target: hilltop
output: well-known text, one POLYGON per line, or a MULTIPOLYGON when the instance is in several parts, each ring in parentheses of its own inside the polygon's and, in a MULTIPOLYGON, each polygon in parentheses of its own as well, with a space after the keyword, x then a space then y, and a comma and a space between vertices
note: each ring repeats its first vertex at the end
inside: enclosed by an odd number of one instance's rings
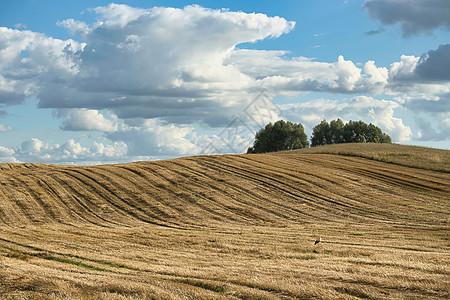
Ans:
POLYGON ((45 297, 56 299, 69 297, 138 298, 318 298, 329 299, 421 297, 434 298, 449 296, 446 281, 449 275, 450 252, 449 241, 450 192, 449 151, 406 146, 369 144, 365 145, 337 145, 277 153, 242 155, 200 156, 159 161, 85 167, 36 164, 0 164, 0 183, 0 260, 6 268, 0 269, 0 292, 9 297, 45 297), (312 244, 319 235, 324 241, 316 247, 312 244))
POLYGON ((450 151, 447 150, 416 146, 409 146, 396 144, 376 143, 351 143, 349 144, 342 144, 328 145, 317 147, 295 150, 294 152, 303 154, 310 153, 335 154, 340 155, 361 157, 394 164, 416 168, 446 172, 450 172, 450 151))

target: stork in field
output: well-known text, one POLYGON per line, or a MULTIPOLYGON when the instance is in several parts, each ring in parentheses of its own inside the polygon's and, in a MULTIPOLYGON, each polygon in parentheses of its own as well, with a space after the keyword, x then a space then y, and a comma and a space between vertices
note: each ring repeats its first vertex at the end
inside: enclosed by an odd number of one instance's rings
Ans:
POLYGON ((314 245, 316 245, 320 242, 322 242, 320 241, 322 240, 320 236, 315 242, 314 245))

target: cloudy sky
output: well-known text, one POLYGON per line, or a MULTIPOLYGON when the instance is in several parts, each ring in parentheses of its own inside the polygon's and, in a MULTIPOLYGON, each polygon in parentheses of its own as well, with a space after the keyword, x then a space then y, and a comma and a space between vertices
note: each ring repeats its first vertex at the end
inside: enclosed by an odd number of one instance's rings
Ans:
POLYGON ((302 123, 309 137, 312 127, 324 119, 362 120, 380 127, 391 136, 394 142, 450 149, 450 0, 363 0, 195 1, 167 1, 133 0, 116 2, 92 0, 62 1, 17 0, 0 2, 0 162, 29 162, 90 164, 159 159, 200 154, 244 152, 252 142, 255 131, 268 122, 282 119, 302 123))

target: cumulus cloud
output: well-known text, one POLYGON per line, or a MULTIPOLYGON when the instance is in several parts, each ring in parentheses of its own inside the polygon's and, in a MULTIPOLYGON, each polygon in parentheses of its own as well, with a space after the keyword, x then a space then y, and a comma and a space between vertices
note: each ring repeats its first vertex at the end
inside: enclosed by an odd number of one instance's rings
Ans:
MULTIPOLYGON (((5 44, 3 53, 9 53, 0 69, 0 102, 19 103, 26 97, 32 95, 39 97, 39 108, 110 110, 120 118, 163 118, 167 121, 179 124, 192 123, 199 120, 211 126, 224 126, 240 111, 239 104, 246 105, 259 91, 256 79, 243 73, 235 65, 223 63, 233 52, 236 45, 279 36, 292 30, 295 24, 279 17, 269 17, 263 14, 249 14, 224 10, 214 10, 190 5, 183 9, 156 7, 149 9, 140 9, 122 5, 111 4, 93 10, 98 16, 98 21, 92 25, 72 19, 61 21, 57 23, 83 39, 86 43, 79 43, 72 40, 63 41, 28 31, 20 31, 3 28, 5 44)), ((63 122, 62 128, 69 130, 82 130, 71 121, 75 118, 73 111, 70 118, 68 114, 60 114, 63 122)))
POLYGON ((2 146, 0 146, 0 163, 16 163, 21 162, 14 157, 15 153, 14 149, 9 148, 2 146))
POLYGON ((88 34, 90 29, 88 25, 85 22, 79 21, 72 19, 68 19, 61 21, 57 22, 57 25, 65 28, 69 30, 71 34, 76 35, 83 37, 87 34, 88 34))
POLYGON ((56 115, 62 120, 62 125, 59 127, 63 130, 74 131, 98 131, 109 132, 117 130, 118 125, 116 120, 111 120, 104 117, 98 110, 87 109, 82 108, 82 109, 59 109, 56 115))
POLYGON ((170 111, 182 110, 186 118, 203 118, 202 114, 197 114, 199 105, 229 108, 231 101, 239 101, 233 93, 237 91, 244 95, 254 80, 240 72, 233 65, 224 65, 224 61, 238 43, 251 42, 270 37, 277 37, 293 29, 294 23, 278 17, 271 17, 261 14, 253 14, 208 9, 197 6, 188 6, 183 9, 156 7, 149 9, 138 9, 123 5, 112 4, 94 10, 99 16, 99 21, 91 26, 72 20, 59 22, 73 32, 80 32, 86 43, 81 52, 70 51, 71 60, 77 62, 76 72, 69 81, 50 79, 39 91, 40 107, 110 109, 119 117, 128 118, 141 118, 170 117, 170 111))
POLYGON ((358 82, 361 78, 361 70, 354 65, 352 61, 345 61, 343 56, 341 54, 338 58, 338 62, 335 65, 335 72, 338 77, 336 81, 337 85, 345 90, 353 90, 358 82))
POLYGON ((441 28, 450 29, 450 2, 447 0, 366 0, 363 5, 363 6, 369 13, 372 18, 377 19, 382 23, 387 25, 400 24, 405 36, 422 32, 431 32, 436 29, 441 28))
POLYGON ((72 40, 64 41, 47 37, 42 34, 29 31, 23 31, 0 27, 0 103, 10 105, 22 103, 26 97, 38 94, 39 90, 47 84, 52 79, 57 79, 63 81, 72 75, 77 72, 75 63, 72 59, 69 54, 80 50, 84 46, 72 40))
POLYGON ((410 91, 419 87, 424 90, 429 90, 433 93, 443 93, 450 85, 450 76, 448 71, 450 68, 450 44, 444 44, 446 45, 441 45, 435 50, 431 50, 419 57, 414 56, 402 55, 399 62, 395 62, 390 65, 388 78, 389 87, 395 91, 405 92, 410 91))
POLYGON ((409 126, 405 125, 401 119, 394 116, 394 109, 400 105, 394 101, 380 100, 371 97, 363 96, 357 96, 350 99, 340 100, 319 99, 305 103, 287 104, 281 105, 283 112, 283 116, 289 119, 298 122, 302 122, 311 131, 312 127, 318 124, 321 120, 325 119, 330 120, 340 118, 346 121, 353 120, 362 120, 376 125, 391 136, 394 142, 404 142, 412 139, 412 132, 409 126))
POLYGON ((414 72, 416 68, 420 58, 414 56, 410 56, 402 55, 400 61, 401 62, 395 62, 391 64, 389 72, 389 78, 392 80, 407 80, 414 79, 414 72))
POLYGON ((370 88, 372 90, 376 93, 380 93, 382 92, 384 87, 388 84, 389 72, 387 68, 383 67, 376 67, 375 62, 373 61, 369 61, 364 64, 363 71, 367 76, 365 80, 367 84, 370 88))
POLYGON ((36 138, 33 138, 23 142, 19 148, 15 150, 9 149, 12 153, 13 157, 18 161, 28 161, 48 163, 68 164, 75 163, 96 163, 122 161, 128 152, 127 145, 123 142, 110 142, 106 144, 102 143, 94 142, 92 146, 88 147, 83 146, 72 138, 61 145, 48 143, 36 138))
POLYGON ((118 142, 125 142, 129 150, 129 155, 134 156, 167 156, 174 155, 176 156, 199 153, 199 149, 197 145, 190 140, 191 135, 194 131, 194 127, 191 125, 177 126, 173 124, 164 124, 160 121, 156 119, 134 121, 135 124, 128 124, 118 131, 106 134, 106 137, 110 140, 118 142))
POLYGON ((358 67, 352 61, 346 60, 341 54, 335 63, 316 62, 312 59, 301 57, 285 58, 287 53, 282 51, 240 50, 234 50, 226 63, 236 66, 241 72, 256 79, 257 85, 266 90, 275 91, 288 94, 290 92, 313 91, 339 93, 359 93, 363 92, 372 93, 379 93, 384 92, 384 87, 388 84, 389 74, 389 70, 384 67, 377 67, 374 61, 367 61, 362 69, 358 67))

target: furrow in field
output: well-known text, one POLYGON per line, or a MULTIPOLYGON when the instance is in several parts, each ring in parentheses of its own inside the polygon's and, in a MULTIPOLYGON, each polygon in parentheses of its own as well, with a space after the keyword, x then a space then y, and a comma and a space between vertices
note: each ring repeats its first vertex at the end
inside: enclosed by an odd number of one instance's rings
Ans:
MULTIPOLYGON (((324 155, 316 155, 300 156, 294 156, 294 159, 302 162, 306 162, 319 167, 328 168, 328 172, 333 173, 340 169, 343 173, 341 175, 354 181, 359 184, 364 185, 364 189, 360 189, 357 191, 361 201, 371 206, 373 210, 379 213, 383 213, 381 208, 385 208, 384 212, 394 212, 401 218, 407 218, 410 212, 408 209, 411 205, 415 205, 419 209, 432 212, 428 204, 430 191, 426 190, 419 194, 416 189, 413 190, 400 184, 395 186, 387 184, 382 180, 373 176, 367 176, 366 171, 360 172, 358 170, 372 169, 379 168, 382 163, 369 161, 368 163, 375 164, 375 166, 365 164, 365 160, 358 158, 348 158, 340 159, 328 154, 325 158, 325 163, 321 162, 324 155), (408 198, 408 206, 400 205, 408 198), (373 193, 371 190, 379 192, 373 193)), ((419 173, 421 177, 417 177, 419 181, 426 182, 428 176, 419 173)), ((442 183, 438 188, 444 191, 447 190, 446 184, 442 183)), ((392 172, 388 169, 382 169, 386 175, 392 172)), ((433 192, 434 195, 440 198, 444 196, 433 192)), ((393 168, 402 168, 392 164, 393 168)), ((402 172, 397 172, 400 177, 402 172)), ((448 175, 442 174, 443 178, 448 175)), ((449 193, 447 191, 444 195, 449 193)), ((382 164, 387 166, 391 165, 382 164)))
POLYGON ((164 226, 170 223, 170 219, 173 218, 173 210, 169 209, 165 206, 161 205, 155 198, 155 189, 148 189, 148 181, 138 180, 140 181, 135 180, 135 176, 124 176, 124 169, 114 166, 107 166, 88 169, 90 172, 100 177, 106 178, 108 189, 115 197, 120 199, 125 203, 141 213, 142 217, 146 220, 143 222, 158 224, 164 226))
POLYGON ((285 195, 276 190, 269 190, 261 186, 260 182, 247 178, 243 181, 241 176, 236 176, 236 174, 214 164, 211 159, 202 159, 198 158, 197 160, 199 165, 205 170, 205 174, 211 174, 213 170, 217 176, 216 178, 210 178, 214 181, 223 182, 224 190, 232 188, 237 194, 236 201, 238 201, 240 205, 247 205, 253 210, 257 209, 269 214, 268 216, 272 215, 277 218, 296 220, 301 220, 305 217, 315 218, 315 216, 305 211, 307 210, 295 208, 298 205, 304 204, 295 202, 293 203, 287 204, 285 195), (275 199, 282 199, 281 203, 275 199))
POLYGON ((250 181, 254 186, 258 186, 258 189, 265 190, 266 193, 274 193, 278 194, 277 197, 274 197, 271 204, 276 204, 282 209, 292 210, 296 211, 297 215, 303 215, 307 213, 312 216, 314 221, 319 220, 326 221, 328 218, 324 216, 324 214, 333 215, 336 213, 330 210, 326 207, 316 203, 313 194, 302 191, 301 193, 284 188, 284 183, 277 182, 275 185, 269 181, 266 181, 267 176, 249 171, 249 170, 239 168, 233 165, 228 164, 225 162, 212 158, 211 160, 201 162, 210 168, 215 168, 224 172, 239 177, 237 178, 245 179, 241 182, 250 181), (300 209, 295 207, 300 207, 300 209))
POLYGON ((295 201, 291 198, 281 191, 275 189, 271 189, 266 185, 257 180, 241 176, 242 175, 232 171, 231 172, 229 167, 224 165, 218 164, 210 159, 200 162, 209 169, 213 169, 227 175, 228 177, 226 181, 228 185, 231 180, 228 178, 233 178, 234 186, 237 191, 243 191, 252 196, 252 205, 263 208, 266 207, 270 208, 270 212, 275 215, 287 219, 298 220, 302 221, 306 217, 316 217, 309 213, 304 209, 301 210, 296 207, 303 205, 305 201, 295 201))
POLYGON ((239 164, 236 162, 232 167, 236 172, 248 177, 257 180, 271 189, 278 189, 285 192, 294 197, 301 197, 304 201, 309 200, 308 205, 315 206, 319 212, 326 212, 332 215, 339 215, 343 217, 348 217, 353 218, 360 215, 353 215, 348 213, 349 205, 345 203, 340 203, 326 194, 324 195, 319 192, 315 189, 313 189, 304 182, 292 182, 282 174, 274 174, 273 172, 269 172, 268 168, 263 168, 259 170, 253 166, 251 168, 247 169, 245 164, 239 164))
POLYGON ((169 180, 162 175, 164 168, 161 168, 153 163, 133 163, 135 164, 122 165, 120 168, 128 171, 142 179, 148 185, 147 190, 158 202, 157 204, 163 209, 171 212, 170 218, 170 222, 180 224, 192 226, 196 226, 198 221, 209 218, 214 215, 208 213, 209 208, 204 209, 203 207, 198 206, 193 197, 187 192, 179 189, 180 183, 173 180, 169 180))
POLYGON ((36 222, 42 222, 45 217, 45 212, 36 200, 27 190, 26 186, 18 178, 21 174, 8 174, 9 175, 6 180, 8 188, 3 190, 7 196, 6 200, 10 201, 15 208, 18 224, 23 225, 36 222))
POLYGON ((228 205, 230 201, 229 197, 219 198, 216 197, 220 191, 214 188, 203 178, 199 177, 197 173, 181 164, 176 162, 181 160, 176 160, 172 161, 166 161, 163 166, 158 166, 166 168, 165 174, 172 174, 174 178, 180 178, 179 180, 171 181, 179 189, 184 191, 202 201, 204 207, 206 207, 211 210, 214 214, 218 215, 224 220, 228 219, 231 221, 237 221, 241 218, 235 214, 235 211, 232 206, 228 205))
MULTIPOLYGON (((395 196, 392 192, 393 188, 387 189, 383 187, 383 183, 373 178, 342 169, 332 165, 328 166, 321 165, 319 161, 307 161, 312 164, 305 167, 309 168, 315 165, 316 172, 329 179, 334 179, 336 183, 324 188, 328 188, 330 193, 335 193, 337 190, 337 195, 342 195, 341 200, 349 204, 355 205, 358 207, 356 212, 369 213, 371 218, 378 218, 382 217, 392 219, 399 219, 397 218, 407 219, 410 213, 410 209, 399 207, 399 202, 404 202, 404 198, 405 190, 400 188, 395 196)), ((420 201, 423 196, 416 193, 410 196, 414 199, 409 202, 420 201)), ((296 161, 304 164, 304 161, 298 156, 290 156, 296 161)), ((346 166, 350 165, 349 161, 346 166)), ((326 191, 321 192, 326 194, 326 191)), ((357 160, 360 158, 354 158, 357 160)))
POLYGON ((35 172, 31 172, 23 179, 17 176, 16 179, 19 183, 23 185, 27 192, 39 205, 42 209, 44 219, 42 220, 46 223, 55 222, 59 222, 64 223, 68 216, 64 209, 62 209, 60 200, 56 198, 52 194, 48 193, 48 189, 43 188, 43 181, 39 178, 35 177, 31 174, 35 172))
POLYGON ((135 184, 142 193, 151 197, 155 202, 150 203, 151 209, 156 212, 163 211, 163 216, 173 222, 183 214, 183 210, 174 199, 176 195, 172 193, 164 188, 161 184, 155 183, 156 181, 153 173, 147 171, 140 166, 140 164, 134 163, 132 164, 122 165, 117 168, 128 173, 123 175, 135 184))
POLYGON ((37 175, 32 175, 36 180, 40 182, 39 184, 47 191, 49 198, 53 199, 52 203, 53 203, 66 213, 66 218, 61 218, 60 222, 65 223, 76 224, 80 222, 85 222, 90 223, 89 219, 85 217, 90 214, 85 208, 85 207, 81 205, 79 201, 74 200, 73 193, 67 190, 64 181, 58 181, 47 173, 45 174, 39 174, 39 179, 37 175))
POLYGON ((80 183, 91 192, 96 202, 100 204, 103 208, 112 212, 109 218, 114 220, 116 222, 126 224, 133 224, 139 221, 151 223, 151 221, 147 220, 145 215, 141 212, 130 206, 127 202, 120 198, 110 186, 109 187, 104 177, 97 177, 93 175, 90 168, 86 168, 82 169, 68 169, 64 171, 64 173, 80 183))
POLYGON ((21 209, 14 200, 11 189, 9 188, 5 188, 8 184, 8 179, 5 179, 1 171, 0 173, 0 180, 2 188, 0 190, 0 199, 3 199, 0 202, 0 213, 2 222, 6 225, 15 224, 15 225, 20 224, 25 224, 28 220, 25 214, 26 212, 21 209))
MULTIPOLYGON (((212 197, 216 202, 225 201, 230 201, 240 203, 238 197, 236 197, 236 190, 233 194, 229 191, 230 189, 234 190, 231 182, 231 187, 229 181, 223 184, 223 178, 218 177, 217 183, 213 183, 216 179, 212 177, 209 173, 214 173, 213 170, 204 170, 206 174, 200 173, 196 170, 189 168, 182 164, 177 160, 176 164, 180 164, 181 167, 191 173, 184 173, 180 172, 180 175, 185 177, 181 181, 177 186, 186 185, 190 182, 187 180, 191 177, 196 177, 196 179, 201 181, 204 191, 198 191, 199 194, 203 193, 205 197, 212 197), (203 182, 204 179, 208 182, 203 182), (207 181, 206 178, 210 178, 207 181), (218 191, 221 194, 217 194, 218 191)), ((252 207, 251 211, 245 210, 243 207, 238 213, 243 214, 244 218, 255 219, 259 219, 263 221, 264 217, 254 211, 254 207, 252 207)), ((239 196, 245 196, 247 199, 249 196, 244 193, 239 193, 239 196)), ((170 192, 174 193, 166 188, 164 190, 165 193, 170 192)), ((264 211, 264 208, 261 209, 264 211)))
MULTIPOLYGON (((58 190, 62 190, 67 196, 69 201, 75 204, 78 214, 83 216, 83 218, 89 221, 89 223, 100 226, 109 226, 118 225, 121 223, 108 219, 104 216, 106 212, 102 209, 104 205, 98 202, 95 195, 90 192, 87 186, 86 186, 81 182, 76 180, 65 172, 64 170, 60 170, 59 172, 50 174, 50 177, 59 184, 58 190)), ((107 211, 107 212, 109 216, 109 211, 107 211)))
POLYGON ((290 168, 292 162, 287 158, 279 160, 277 156, 272 155, 267 157, 259 156, 254 159, 250 156, 245 156, 235 157, 236 161, 240 161, 245 165, 251 166, 253 170, 260 170, 260 172, 270 170, 272 175, 274 175, 289 186, 294 189, 298 186, 302 186, 302 190, 307 190, 327 197, 336 210, 344 210, 350 214, 356 215, 361 218, 377 219, 381 221, 385 221, 387 217, 374 216, 373 210, 381 210, 379 206, 368 207, 367 204, 362 202, 357 193, 352 193, 349 191, 350 183, 344 181, 334 174, 329 170, 316 170, 316 174, 300 170, 311 167, 304 164, 297 164, 292 168, 290 168), (345 185, 346 188, 341 187, 345 185))
POLYGON ((356 157, 344 157, 333 155, 326 155, 324 160, 320 161, 319 159, 321 155, 304 156, 298 156, 298 158, 308 157, 310 159, 316 164, 322 164, 332 168, 337 166, 350 172, 357 171, 370 171, 375 176, 379 176, 378 179, 382 179, 387 183, 392 183, 393 185, 408 188, 414 188, 413 192, 420 191, 427 193, 430 191, 448 193, 450 189, 449 178, 450 180, 450 175, 446 173, 433 172, 425 170, 415 169, 373 161, 356 157))
POLYGON ((28 164, 18 165, 3 164, 0 179, 0 196, 5 199, 0 205, 0 221, 6 224, 57 223, 73 224, 83 222, 105 225, 136 225, 143 222, 165 226, 169 224, 196 226, 210 222, 252 223, 269 222, 308 222, 336 220, 340 222, 355 221, 361 222, 370 220, 391 224, 418 219, 440 221, 445 216, 445 208, 450 187, 447 180, 450 175, 423 170, 413 172, 408 168, 355 157, 321 154, 262 154, 258 155, 205 156, 163 161, 104 166, 82 167, 70 167, 28 164), (430 206, 430 197, 437 200, 430 206), (428 173, 433 173, 431 180, 428 173))
POLYGON ((245 220, 257 219, 264 221, 289 219, 290 216, 270 208, 270 201, 266 201, 269 195, 257 195, 249 189, 244 189, 233 183, 232 178, 227 178, 225 185, 224 179, 217 176, 217 172, 213 172, 213 170, 201 168, 197 164, 195 167, 187 165, 192 162, 185 160, 175 160, 170 163, 179 167, 179 170, 172 168, 172 170, 176 170, 180 175, 190 179, 184 184, 191 188, 195 186, 197 194, 203 194, 212 200, 212 204, 218 207, 216 209, 222 209, 226 211, 230 211, 234 214, 245 220), (258 205, 263 198, 266 205, 264 206, 258 205))
POLYGON ((156 162, 151 167, 143 166, 144 169, 155 175, 155 179, 160 180, 159 183, 163 185, 167 191, 175 196, 175 200, 184 207, 184 213, 190 215, 191 222, 193 220, 209 219, 220 221, 227 221, 231 216, 231 221, 234 218, 226 212, 214 209, 211 205, 211 201, 200 195, 196 195, 189 187, 186 187, 182 184, 186 179, 175 172, 163 164, 156 162))

